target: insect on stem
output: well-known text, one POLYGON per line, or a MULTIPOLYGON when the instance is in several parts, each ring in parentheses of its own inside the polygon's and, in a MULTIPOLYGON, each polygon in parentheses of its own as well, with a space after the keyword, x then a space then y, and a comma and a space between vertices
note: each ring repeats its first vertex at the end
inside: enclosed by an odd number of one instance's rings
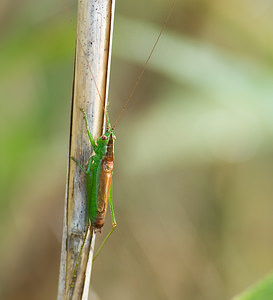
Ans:
MULTIPOLYGON (((86 216, 85 225, 86 231, 76 261, 74 255, 71 260, 73 263, 73 270, 72 281, 66 283, 66 291, 69 296, 68 299, 87 299, 88 294, 92 262, 98 255, 108 239, 116 227, 116 222, 113 205, 112 196, 112 179, 114 164, 114 151, 116 138, 113 131, 130 101, 144 73, 161 36, 173 11, 176 1, 174 1, 168 13, 163 25, 145 62, 144 66, 139 74, 135 83, 113 126, 111 125, 108 113, 108 106, 104 106, 107 99, 109 76, 109 70, 111 53, 114 6, 114 0, 105 1, 108 7, 101 7, 104 0, 93 1, 83 0, 79 2, 79 12, 78 29, 76 29, 70 16, 70 20, 77 37, 77 45, 76 49, 73 106, 72 112, 76 112, 75 115, 79 116, 79 107, 86 126, 87 135, 73 131, 73 126, 81 120, 72 113, 72 132, 70 145, 73 144, 76 150, 72 152, 76 157, 70 156, 75 163, 74 170, 69 178, 69 183, 74 189, 72 194, 68 187, 68 196, 75 202, 77 198, 75 194, 76 186, 80 195, 86 195, 86 216), (102 106, 102 111, 103 117, 106 123, 106 128, 101 136, 97 136, 90 129, 87 115, 84 109, 88 106, 87 92, 83 92, 82 88, 88 90, 88 86, 92 86, 98 100, 102 106), (112 228, 105 238, 92 259, 96 232, 100 232, 104 224, 108 203, 109 204, 112 220, 112 228), (103 45, 95 46, 91 43, 96 42, 97 32, 89 32, 87 27, 93 25, 93 23, 98 22, 98 29, 104 21, 97 21, 103 18, 98 10, 101 8, 107 17, 111 18, 106 24, 99 38, 103 45), (96 69, 92 69, 95 60, 95 56, 89 61, 88 54, 91 58, 100 46, 104 53, 98 51, 99 61, 101 56, 104 56, 96 66, 104 69, 102 73, 96 69), (82 171, 85 175, 85 192, 81 192, 82 184, 78 184, 75 178, 80 176, 82 171), (89 12, 89 8, 95 15, 89 25, 85 25, 84 13, 89 12), (85 143, 80 143, 76 138, 78 134, 80 141, 84 141, 88 137, 90 144, 90 148, 86 149, 85 143), (87 65, 89 76, 84 71, 87 65), (89 50, 84 49, 86 45, 91 46, 89 50), (82 79, 80 76, 80 71, 84 74, 82 79), (82 162, 84 156, 86 161, 82 162), (83 35, 87 32, 87 36, 83 35), (80 167, 75 169, 75 166, 80 167)), ((68 204, 68 218, 76 212, 69 211, 70 207, 68 204)), ((65 0, 63 0, 66 9, 69 13, 65 0)), ((70 239, 68 228, 67 239, 70 239)), ((74 210, 76 205, 72 205, 74 210)), ((77 129, 82 127, 78 126, 77 129)))
MULTIPOLYGON (((58 299, 82 299, 83 287, 86 281, 86 263, 90 253, 89 241, 93 240, 92 235, 83 236, 95 224, 94 216, 97 212, 94 204, 95 194, 99 194, 98 185, 104 186, 108 180, 101 180, 102 166, 110 164, 104 158, 110 138, 110 130, 102 136, 104 120, 107 124, 107 128, 111 128, 105 105, 107 96, 106 89, 108 83, 110 58, 112 25, 114 6, 114 0, 81 0, 78 4, 78 32, 72 24, 77 37, 77 44, 76 48, 71 123, 70 151, 69 157, 75 157, 76 163, 71 160, 68 167, 68 179, 66 198, 61 263, 58 299), (82 119, 86 124, 88 135, 83 128, 82 119), (94 149, 86 147, 90 143, 94 149), (89 114, 84 114, 84 110, 89 114), (81 106, 84 109, 80 111, 81 106), (95 152, 92 156, 93 149, 95 152), (82 176, 85 172, 86 176, 82 176)), ((101 192, 101 200, 106 198, 101 192)), ((112 185, 106 186, 109 190, 112 185)))

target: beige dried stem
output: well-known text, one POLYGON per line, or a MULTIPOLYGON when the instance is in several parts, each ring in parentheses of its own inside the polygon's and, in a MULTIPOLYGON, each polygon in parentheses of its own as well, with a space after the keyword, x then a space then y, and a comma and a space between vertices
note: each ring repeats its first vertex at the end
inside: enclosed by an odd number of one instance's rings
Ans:
POLYGON ((76 50, 75 57, 74 78, 72 99, 71 122, 70 143, 68 165, 67 186, 65 203, 62 248, 59 279, 58 300, 77 299, 87 299, 88 295, 92 259, 89 259, 89 267, 87 267, 88 257, 91 247, 93 233, 92 228, 88 230, 85 244, 82 251, 83 255, 78 259, 86 229, 86 194, 85 175, 75 162, 70 159, 72 156, 78 159, 82 165, 86 164, 92 152, 81 108, 87 113, 89 128, 95 139, 102 134, 105 123, 105 110, 107 103, 112 38, 112 34, 115 0, 78 0, 78 17, 76 50), (73 280, 73 276, 76 263, 77 267, 76 277, 73 280))

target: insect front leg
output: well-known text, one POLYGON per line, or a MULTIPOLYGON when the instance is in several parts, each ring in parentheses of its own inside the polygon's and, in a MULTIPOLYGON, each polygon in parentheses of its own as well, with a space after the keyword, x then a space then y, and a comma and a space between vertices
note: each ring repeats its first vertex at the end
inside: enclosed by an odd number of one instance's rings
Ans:
POLYGON ((80 108, 80 109, 84 115, 86 126, 87 131, 89 138, 91 144, 94 150, 96 148, 96 144, 92 135, 90 131, 89 132, 88 119, 87 121, 87 116, 83 108, 80 108))

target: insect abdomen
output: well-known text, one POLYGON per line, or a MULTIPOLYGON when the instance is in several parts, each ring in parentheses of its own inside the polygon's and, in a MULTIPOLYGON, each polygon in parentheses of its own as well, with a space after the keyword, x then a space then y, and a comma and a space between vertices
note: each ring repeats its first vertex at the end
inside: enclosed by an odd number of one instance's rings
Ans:
POLYGON ((97 197, 97 212, 96 217, 94 222, 94 226, 95 228, 99 228, 103 227, 104 223, 105 216, 107 208, 110 191, 111 187, 113 167, 114 167, 113 148, 113 142, 112 135, 111 135, 107 146, 107 150, 104 158, 102 161, 100 175, 99 185, 97 197))

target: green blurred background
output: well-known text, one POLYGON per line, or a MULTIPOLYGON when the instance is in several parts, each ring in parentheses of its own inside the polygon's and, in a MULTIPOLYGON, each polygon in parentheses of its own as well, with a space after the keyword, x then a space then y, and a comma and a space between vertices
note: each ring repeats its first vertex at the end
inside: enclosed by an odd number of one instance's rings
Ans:
MULTIPOLYGON (((93 267, 92 287, 100 299, 160 299, 218 300, 230 298, 272 271, 273 183, 273 62, 273 2, 266 0, 247 1, 237 0, 179 0, 142 81, 116 129, 117 140, 115 153, 114 198, 118 227, 93 267)), ((1 93, 0 110, 0 232, 1 236, 0 259, 0 299, 55 299, 57 294, 68 149, 75 34, 63 1, 2 0, 0 4, 0 89, 1 93)), ((110 89, 110 112, 112 121, 116 118, 148 55, 172 1, 162 0, 139 1, 117 0, 116 9, 110 89)), ((67 4, 74 17, 76 14, 76 0, 67 4)), ((108 215, 104 235, 112 224, 108 215)))

